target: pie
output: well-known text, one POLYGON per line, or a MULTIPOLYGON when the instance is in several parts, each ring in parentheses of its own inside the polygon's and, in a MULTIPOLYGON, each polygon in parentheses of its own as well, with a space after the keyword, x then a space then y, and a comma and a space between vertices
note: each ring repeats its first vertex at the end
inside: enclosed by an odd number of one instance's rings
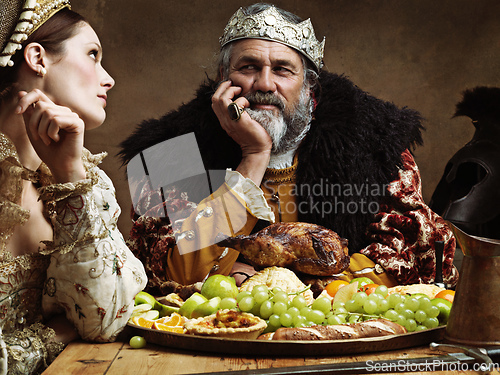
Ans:
POLYGON ((256 339, 264 330, 267 326, 266 322, 262 319, 258 317, 248 313, 225 309, 226 310, 220 310, 213 314, 208 316, 190 320, 184 326, 187 334, 220 337, 236 339, 256 339))

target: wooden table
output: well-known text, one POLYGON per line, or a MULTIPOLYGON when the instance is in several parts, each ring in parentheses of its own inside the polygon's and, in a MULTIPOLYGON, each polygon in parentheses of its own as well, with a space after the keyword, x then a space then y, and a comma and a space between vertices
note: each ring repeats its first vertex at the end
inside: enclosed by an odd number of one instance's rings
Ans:
MULTIPOLYGON (((194 352, 177 350, 151 344, 142 349, 132 349, 126 342, 119 342, 103 344, 95 344, 78 341, 70 344, 42 375, 81 374, 96 374, 117 375, 136 374, 159 375, 204 373, 226 371, 236 371, 297 366, 320 364, 374 360, 406 359, 420 357, 429 357, 429 361, 432 362, 432 357, 444 353, 437 351, 432 351, 427 347, 421 347, 392 351, 356 355, 315 358, 308 357, 302 358, 256 358, 249 355, 245 358, 227 355, 220 356, 194 352)), ((463 371, 437 371, 424 373, 441 374, 463 374, 463 371)), ((493 371, 492 374, 500 375, 499 371, 493 371)), ((407 374, 419 374, 423 372, 413 372, 407 374)), ((471 370, 466 373, 475 373, 471 370)))

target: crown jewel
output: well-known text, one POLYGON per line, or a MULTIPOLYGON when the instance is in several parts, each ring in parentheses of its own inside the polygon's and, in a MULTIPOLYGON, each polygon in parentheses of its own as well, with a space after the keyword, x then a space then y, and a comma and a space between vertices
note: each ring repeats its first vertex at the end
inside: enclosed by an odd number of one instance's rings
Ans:
POLYGON ((70 0, 25 0, 22 7, 15 3, 23 2, 20 0, 2 0, 3 4, 0 13, 1 28, 11 28, 11 30, 2 30, 2 37, 0 47, 4 49, 0 52, 0 67, 11 66, 13 65, 12 57, 16 52, 22 48, 22 44, 28 37, 57 12, 65 7, 70 7, 70 0), (17 10, 19 14, 14 14, 17 10), (13 20, 13 24, 9 25, 13 20))
POLYGON ((231 42, 239 39, 254 38, 280 42, 296 50, 306 56, 315 66, 318 71, 323 66, 323 59, 325 39, 320 43, 316 38, 310 18, 298 24, 292 23, 284 18, 274 6, 271 6, 260 13, 248 15, 244 14, 242 7, 231 17, 225 28, 222 36, 219 40, 222 47, 231 42))

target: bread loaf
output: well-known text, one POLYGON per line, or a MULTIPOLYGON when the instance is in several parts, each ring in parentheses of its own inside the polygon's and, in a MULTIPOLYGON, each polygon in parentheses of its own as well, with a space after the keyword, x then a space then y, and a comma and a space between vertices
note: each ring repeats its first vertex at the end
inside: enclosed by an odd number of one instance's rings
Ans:
POLYGON ((402 326, 394 322, 384 319, 375 319, 362 322, 349 324, 333 325, 324 326, 320 325, 308 327, 296 328, 280 328, 273 334, 260 335, 259 339, 270 340, 331 340, 354 339, 362 338, 383 336, 406 333, 406 329, 402 326))

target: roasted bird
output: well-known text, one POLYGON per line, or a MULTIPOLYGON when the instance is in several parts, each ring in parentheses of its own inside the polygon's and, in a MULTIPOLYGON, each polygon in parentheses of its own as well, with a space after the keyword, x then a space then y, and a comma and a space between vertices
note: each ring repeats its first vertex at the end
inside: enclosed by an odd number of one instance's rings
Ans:
POLYGON ((219 242, 219 246, 232 248, 238 251, 253 265, 259 267, 269 267, 273 266, 289 268, 295 271, 318 276, 327 276, 340 273, 349 266, 349 258, 347 244, 347 240, 342 238, 335 232, 319 225, 300 222, 292 223, 275 223, 254 234, 247 236, 242 235, 233 237, 229 237, 219 242))

